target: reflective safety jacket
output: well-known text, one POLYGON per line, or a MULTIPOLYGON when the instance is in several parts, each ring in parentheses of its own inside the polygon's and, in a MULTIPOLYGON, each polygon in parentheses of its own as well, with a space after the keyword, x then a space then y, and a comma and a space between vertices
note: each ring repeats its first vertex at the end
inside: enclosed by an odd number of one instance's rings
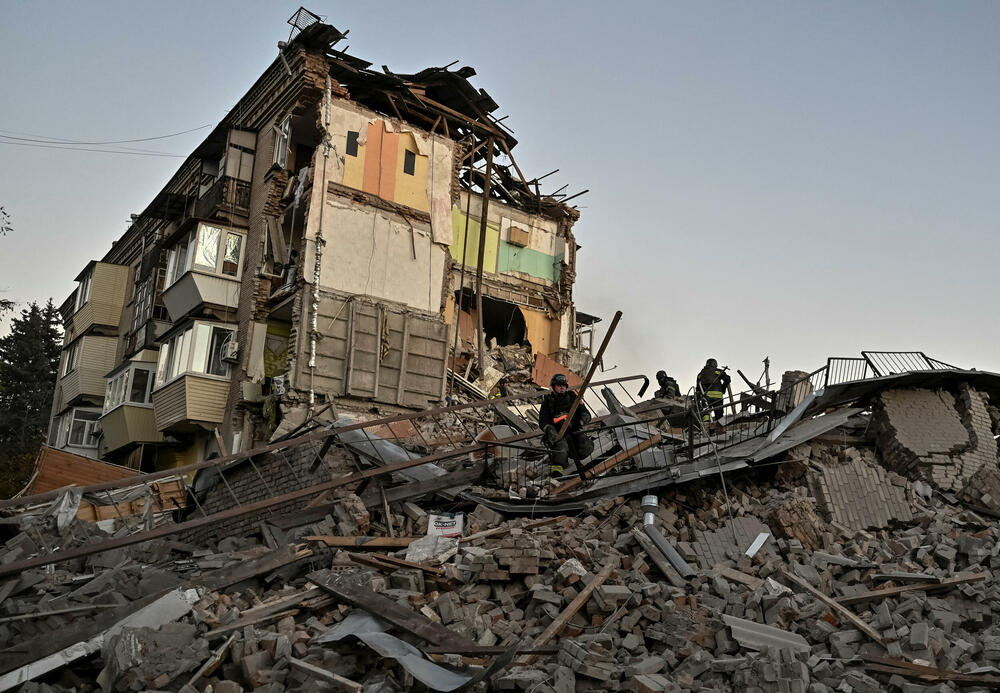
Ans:
POLYGON ((705 396, 711 399, 720 399, 724 397, 725 391, 731 382, 731 378, 726 372, 719 368, 713 368, 706 365, 699 373, 697 377, 699 388, 705 396))

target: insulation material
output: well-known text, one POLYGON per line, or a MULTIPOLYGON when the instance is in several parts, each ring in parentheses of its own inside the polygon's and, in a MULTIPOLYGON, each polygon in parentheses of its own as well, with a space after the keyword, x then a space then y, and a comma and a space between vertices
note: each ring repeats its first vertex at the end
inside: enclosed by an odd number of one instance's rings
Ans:
POLYGON ((257 383, 263 382, 266 372, 264 353, 267 330, 267 323, 253 322, 250 326, 250 349, 246 371, 248 376, 252 382, 257 383))
POLYGON ((425 223, 414 221, 412 225, 405 220, 364 206, 352 205, 337 196, 329 196, 324 219, 324 239, 335 252, 324 253, 321 280, 322 287, 349 293, 365 295, 400 303, 423 311, 437 313, 440 305, 446 252, 442 246, 431 242, 430 232, 425 223))

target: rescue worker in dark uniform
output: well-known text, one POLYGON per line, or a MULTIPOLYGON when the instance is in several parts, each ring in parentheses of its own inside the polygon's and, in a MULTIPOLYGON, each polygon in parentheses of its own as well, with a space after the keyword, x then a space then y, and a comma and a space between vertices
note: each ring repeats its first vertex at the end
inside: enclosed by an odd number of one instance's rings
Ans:
POLYGON ((661 370, 656 373, 656 378, 660 388, 654 393, 654 397, 659 398, 671 398, 680 396, 680 389, 676 380, 668 375, 665 371, 661 370))
POLYGON ((731 379, 724 369, 719 367, 716 359, 710 358, 703 369, 699 373, 697 377, 698 389, 704 403, 703 421, 711 421, 710 415, 713 411, 715 420, 723 418, 724 409, 723 404, 726 389, 730 386, 731 379))
POLYGON ((592 420, 590 413, 582 403, 575 412, 570 426, 562 439, 558 439, 558 432, 562 427, 577 395, 569 390, 569 383, 566 375, 557 372, 550 381, 552 391, 543 397, 539 414, 539 425, 543 432, 543 440, 549 449, 550 477, 562 476, 569 457, 577 461, 585 459, 593 452, 593 441, 580 429, 592 420))

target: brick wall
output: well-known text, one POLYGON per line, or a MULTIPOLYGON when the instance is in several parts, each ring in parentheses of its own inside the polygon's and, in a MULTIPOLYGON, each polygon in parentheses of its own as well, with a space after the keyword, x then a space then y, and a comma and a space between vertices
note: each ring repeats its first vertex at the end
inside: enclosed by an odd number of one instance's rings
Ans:
POLYGON ((872 451, 851 447, 841 450, 828 445, 820 450, 813 446, 813 458, 821 463, 820 470, 810 481, 817 500, 817 506, 827 519, 852 530, 886 527, 891 520, 910 521, 913 517, 906 495, 906 480, 894 473, 890 472, 879 466, 872 451))
POLYGON ((872 409, 880 454, 884 465, 907 476, 924 479, 943 488, 958 489, 984 465, 997 465, 997 447, 992 435, 987 396, 962 383, 958 389, 959 397, 943 390, 933 391, 924 389, 892 390, 881 393, 872 409))

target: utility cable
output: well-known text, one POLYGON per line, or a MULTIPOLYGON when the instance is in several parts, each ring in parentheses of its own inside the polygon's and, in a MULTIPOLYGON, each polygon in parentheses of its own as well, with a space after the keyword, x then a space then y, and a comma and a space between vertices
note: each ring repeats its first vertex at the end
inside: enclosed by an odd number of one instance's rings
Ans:
POLYGON ((95 152, 101 153, 124 154, 139 156, 150 156, 174 158, 187 158, 183 155, 171 154, 170 153, 142 152, 122 150, 115 150, 99 149, 69 146, 61 146, 42 144, 34 144, 22 142, 12 142, 0 140, 0 144, 4 144, 14 146, 19 146, 40 148, 59 149, 72 151, 95 152))
MULTIPOLYGON (((130 139, 113 141, 79 141, 41 135, 34 135, 30 138, 26 137, 18 137, 11 135, 4 134, 0 135, 10 139, 51 144, 96 145, 125 144, 158 140, 174 137, 212 127, 210 123, 202 126, 179 132, 154 137, 130 139)), ((0 133, 12 133, 26 135, 31 135, 31 133, 20 133, 16 131, 4 130, 0 130, 0 133)))

